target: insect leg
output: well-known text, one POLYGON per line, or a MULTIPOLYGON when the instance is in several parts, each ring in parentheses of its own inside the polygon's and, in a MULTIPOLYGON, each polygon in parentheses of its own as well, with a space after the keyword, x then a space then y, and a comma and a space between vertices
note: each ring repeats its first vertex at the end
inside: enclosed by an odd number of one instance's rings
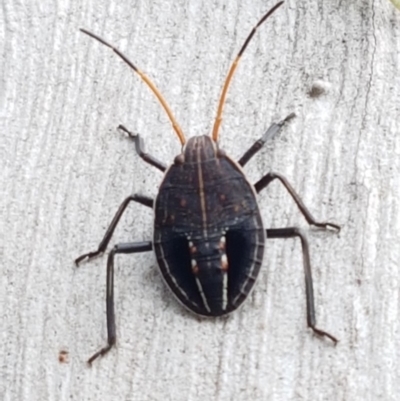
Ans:
POLYGON ((116 342, 116 331, 114 305, 114 254, 128 254, 146 252, 152 250, 152 241, 145 241, 147 242, 123 243, 115 245, 108 256, 107 265, 106 308, 107 320, 107 328, 108 338, 107 345, 90 357, 88 361, 89 365, 97 358, 107 353, 116 342))
POLYGON ((121 125, 120 124, 117 128, 122 130, 129 135, 130 138, 134 140, 137 154, 146 162, 151 165, 155 167, 163 172, 166 170, 166 165, 158 160, 154 157, 153 156, 146 153, 144 149, 144 142, 140 135, 138 134, 131 133, 125 126, 121 125))
POLYGON ((306 207, 297 193, 284 176, 274 172, 269 172, 257 182, 254 186, 257 193, 258 193, 269 185, 273 180, 278 179, 285 187, 297 205, 303 215, 309 224, 326 229, 330 227, 339 231, 341 230, 339 225, 327 222, 317 222, 315 218, 311 214, 306 207))
POLYGON ((268 140, 272 138, 278 133, 285 123, 295 117, 295 113, 291 113, 291 114, 281 121, 277 123, 273 123, 264 134, 261 138, 256 141, 244 154, 237 163, 243 167, 264 145, 268 140))
POLYGON ((133 201, 141 204, 148 207, 153 208, 153 199, 143 195, 138 194, 134 194, 126 198, 120 206, 105 234, 96 251, 91 252, 84 254, 80 256, 75 260, 75 264, 78 266, 80 262, 87 258, 89 260, 95 257, 104 252, 107 247, 115 229, 123 213, 130 202, 133 201))
POLYGON ((310 261, 309 248, 307 240, 302 230, 296 227, 286 227, 288 228, 267 229, 266 232, 267 238, 289 238, 296 237, 300 238, 302 247, 304 271, 305 277, 306 293, 307 315, 307 324, 316 334, 330 338, 334 342, 335 346, 338 341, 335 337, 328 333, 317 328, 316 325, 315 309, 314 302, 313 285, 310 261))

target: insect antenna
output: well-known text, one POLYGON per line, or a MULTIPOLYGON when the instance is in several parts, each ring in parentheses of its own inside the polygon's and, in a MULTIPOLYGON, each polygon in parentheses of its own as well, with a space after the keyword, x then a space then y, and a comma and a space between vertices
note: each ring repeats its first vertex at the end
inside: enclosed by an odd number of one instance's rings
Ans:
POLYGON ((166 101, 159 91, 150 79, 129 60, 122 52, 106 41, 98 36, 84 29, 79 29, 84 33, 110 48, 124 61, 133 69, 148 86, 157 98, 161 104, 168 116, 173 128, 177 135, 182 145, 184 145, 186 141, 185 137, 180 127, 174 117, 171 110, 168 105, 166 101))
POLYGON ((212 136, 213 140, 217 143, 218 137, 218 132, 220 125, 222 121, 222 114, 228 88, 230 83, 241 57, 258 28, 271 14, 283 4, 283 1, 278 3, 267 12, 254 27, 246 39, 243 45, 231 66, 224 84, 221 95, 217 111, 217 115, 214 124, 212 136))

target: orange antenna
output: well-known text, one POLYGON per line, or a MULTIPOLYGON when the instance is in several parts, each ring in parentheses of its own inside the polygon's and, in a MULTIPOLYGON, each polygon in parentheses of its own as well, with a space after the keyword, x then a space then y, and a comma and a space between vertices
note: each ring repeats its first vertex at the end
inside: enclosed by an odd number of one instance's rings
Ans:
POLYGON ((95 39, 110 48, 124 61, 133 69, 148 86, 155 95, 159 101, 166 112, 176 133, 177 134, 182 145, 184 145, 186 141, 185 137, 180 127, 174 117, 171 110, 163 97, 159 91, 149 78, 132 63, 123 53, 100 37, 84 29, 79 29, 84 33, 95 39))
POLYGON ((223 108, 225 103, 227 91, 230 83, 241 57, 258 28, 271 14, 283 4, 283 0, 277 4, 273 8, 268 11, 254 27, 245 41, 236 58, 231 66, 224 84, 221 95, 218 107, 217 114, 214 125, 213 130, 212 137, 215 142, 218 140, 218 133, 220 125, 222 121, 222 116, 223 108))

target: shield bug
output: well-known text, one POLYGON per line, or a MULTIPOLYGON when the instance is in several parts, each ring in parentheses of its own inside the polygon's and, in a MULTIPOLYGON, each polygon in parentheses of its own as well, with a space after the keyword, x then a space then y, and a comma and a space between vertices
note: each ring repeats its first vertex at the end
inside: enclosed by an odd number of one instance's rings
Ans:
POLYGON ((265 14, 249 34, 230 68, 223 87, 211 136, 195 136, 187 141, 165 100, 150 79, 142 72, 119 50, 101 38, 86 30, 81 31, 109 47, 136 72, 156 96, 167 114, 182 145, 182 151, 168 168, 154 157, 144 151, 144 144, 141 137, 130 132, 123 126, 118 126, 134 140, 137 153, 145 162, 165 173, 155 200, 144 195, 134 194, 125 199, 119 208, 96 251, 84 254, 75 260, 77 265, 84 260, 89 260, 104 252, 125 209, 132 201, 153 209, 155 214, 153 241, 121 243, 114 246, 108 255, 106 300, 108 343, 89 359, 89 363, 108 352, 116 341, 113 284, 115 255, 136 253, 154 250, 161 273, 166 283, 178 300, 191 311, 200 315, 216 317, 230 313, 239 307, 247 298, 255 283, 263 260, 265 242, 267 238, 286 238, 297 237, 301 239, 306 287, 307 313, 307 324, 318 335, 328 337, 336 344, 336 337, 316 327, 312 279, 308 244, 303 231, 296 227, 264 229, 256 195, 275 180, 280 181, 288 191, 309 224, 317 227, 339 229, 339 225, 315 220, 284 176, 270 172, 253 185, 247 180, 242 168, 262 147, 267 140, 278 132, 281 128, 294 114, 271 126, 262 137, 253 144, 237 162, 228 157, 218 146, 218 133, 222 118, 222 113, 229 84, 243 53, 258 28, 283 2, 279 2, 265 14))

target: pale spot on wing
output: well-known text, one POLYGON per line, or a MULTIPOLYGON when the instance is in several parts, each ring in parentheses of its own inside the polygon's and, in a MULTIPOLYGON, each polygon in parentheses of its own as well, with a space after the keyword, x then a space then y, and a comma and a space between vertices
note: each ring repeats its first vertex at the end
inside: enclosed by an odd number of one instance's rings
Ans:
POLYGON ((198 264, 197 266, 197 261, 193 259, 191 259, 191 263, 192 269, 193 274, 197 275, 199 271, 198 264))
POLYGON ((228 255, 224 254, 221 257, 221 268, 223 272, 226 272, 227 271, 229 266, 228 265, 228 261, 227 256, 228 255))
POLYGON ((219 249, 221 250, 225 250, 226 244, 226 238, 227 237, 223 236, 220 238, 219 245, 219 249))

